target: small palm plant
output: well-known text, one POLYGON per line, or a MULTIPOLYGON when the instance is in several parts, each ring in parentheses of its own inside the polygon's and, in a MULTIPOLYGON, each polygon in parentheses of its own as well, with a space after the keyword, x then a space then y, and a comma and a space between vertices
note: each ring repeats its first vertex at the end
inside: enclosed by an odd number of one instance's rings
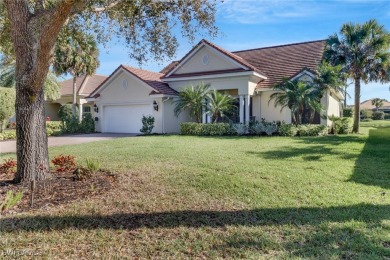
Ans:
POLYGON ((208 93, 210 85, 202 83, 196 86, 192 85, 180 90, 179 96, 174 100, 175 107, 174 110, 175 115, 178 116, 183 111, 188 109, 191 115, 195 118, 198 123, 202 123, 202 116, 204 112, 205 106, 205 99, 208 93))
POLYGON ((380 106, 381 107, 382 107, 384 103, 385 99, 377 98, 373 98, 371 102, 373 106, 375 106, 377 112, 380 106))
POLYGON ((212 117, 212 122, 215 123, 221 118, 225 115, 224 114, 234 109, 234 103, 235 99, 229 95, 219 92, 217 90, 213 90, 208 93, 207 98, 207 113, 211 115, 212 117))
POLYGON ((292 114, 292 118, 296 125, 302 124, 302 118, 306 107, 318 112, 322 110, 322 107, 319 101, 319 91, 312 85, 308 83, 300 81, 292 81, 284 79, 282 83, 272 88, 278 92, 272 94, 269 101, 275 100, 274 105, 277 106, 281 106, 281 111, 287 107, 291 110, 292 114))

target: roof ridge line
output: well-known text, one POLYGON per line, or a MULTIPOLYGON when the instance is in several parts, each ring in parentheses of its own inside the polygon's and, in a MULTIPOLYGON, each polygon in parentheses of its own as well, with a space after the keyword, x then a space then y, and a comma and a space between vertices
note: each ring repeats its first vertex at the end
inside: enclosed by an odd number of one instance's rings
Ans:
POLYGON ((153 73, 158 74, 160 74, 164 75, 164 74, 159 72, 148 70, 135 67, 121 64, 121 66, 125 67, 126 69, 126 67, 129 68, 140 70, 153 73))

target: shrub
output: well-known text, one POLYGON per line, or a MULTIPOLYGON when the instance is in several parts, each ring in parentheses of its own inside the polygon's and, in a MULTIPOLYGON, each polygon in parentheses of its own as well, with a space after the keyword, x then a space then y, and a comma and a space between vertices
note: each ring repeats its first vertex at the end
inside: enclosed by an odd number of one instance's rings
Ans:
POLYGON ((291 124, 289 124, 282 122, 279 127, 279 135, 284 136, 295 136, 297 133, 297 127, 295 125, 291 124))
POLYGON ((0 174, 4 174, 8 175, 15 174, 16 172, 17 165, 17 161, 16 160, 12 158, 8 158, 7 160, 6 158, 2 164, 0 164, 0 174))
POLYGON ((181 123, 180 126, 180 134, 185 135, 207 136, 216 136, 227 135, 232 134, 232 130, 230 125, 227 123, 221 123, 205 124, 189 122, 185 122, 187 123, 181 123))
POLYGON ((364 119, 372 118, 373 112, 372 110, 361 110, 361 118, 364 119))
POLYGON ((87 168, 89 171, 93 173, 98 171, 100 168, 100 163, 97 161, 90 159, 86 159, 87 168))
POLYGON ((0 140, 7 140, 16 139, 16 131, 12 130, 8 131, 8 130, 3 133, 0 133, 0 140))
POLYGON ((249 133, 257 135, 261 135, 264 131, 265 133, 265 128, 264 124, 261 123, 257 121, 254 121, 256 122, 250 124, 249 127, 249 133))
POLYGON ((344 118, 334 116, 330 116, 329 119, 330 120, 332 121, 332 125, 330 131, 331 134, 348 134, 350 131, 351 133, 351 118, 343 117, 344 118))
POLYGON ((353 109, 351 108, 344 108, 343 111, 343 117, 353 117, 353 109))
POLYGON ((76 167, 75 157, 70 155, 57 155, 52 161, 53 165, 54 164, 56 172, 60 172, 65 173, 73 171, 76 167))
POLYGON ((13 116, 15 112, 15 105, 16 93, 14 88, 8 88, 0 87, 0 132, 3 132, 8 122, 9 118, 13 116))
POLYGON ((147 116, 143 115, 142 120, 142 127, 139 131, 145 135, 149 135, 151 134, 154 127, 155 118, 152 116, 151 115, 147 116))
POLYGON ((83 115, 83 118, 80 124, 79 128, 79 132, 86 133, 91 133, 95 132, 95 123, 93 118, 91 114, 89 113, 87 113, 83 115))
POLYGON ((390 118, 390 114, 386 113, 385 112, 384 118, 385 120, 389 120, 390 118))
POLYGON ((384 120, 385 116, 385 115, 383 111, 375 111, 374 113, 373 111, 372 118, 374 120, 384 120))
POLYGON ((0 211, 3 211, 8 209, 18 204, 22 199, 23 195, 23 191, 15 192, 14 192, 10 190, 8 191, 7 191, 5 199, 0 205, 0 211))
POLYGON ((278 127, 276 123, 274 121, 273 123, 267 124, 265 125, 264 129, 265 133, 269 136, 273 135, 274 132, 275 134, 278 130, 278 127))
POLYGON ((79 115, 78 106, 76 106, 76 116, 73 116, 72 111, 72 104, 66 104, 61 106, 58 112, 58 115, 62 122, 64 122, 72 118, 73 117, 77 117, 78 113, 79 115))
POLYGON ((232 127, 234 131, 237 135, 242 135, 246 134, 248 130, 248 126, 244 123, 240 123, 236 124, 233 124, 232 127))
POLYGON ((328 131, 327 126, 321 125, 316 125, 308 124, 306 125, 299 125, 297 128, 297 135, 300 136, 313 136, 326 135, 328 131))
POLYGON ((49 129, 53 130, 53 131, 57 130, 61 130, 62 126, 62 122, 60 121, 46 121, 46 128, 49 129))

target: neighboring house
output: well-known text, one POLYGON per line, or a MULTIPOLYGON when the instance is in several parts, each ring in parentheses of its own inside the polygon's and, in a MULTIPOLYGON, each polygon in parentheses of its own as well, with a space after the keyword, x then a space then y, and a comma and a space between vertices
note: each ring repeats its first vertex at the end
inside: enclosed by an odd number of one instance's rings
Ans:
MULTIPOLYGON (((373 105, 372 104, 372 100, 374 99, 370 99, 360 103, 360 109, 363 110, 371 110, 376 111, 376 107, 373 105)), ((390 102, 386 100, 383 103, 382 107, 380 107, 379 106, 378 111, 382 111, 386 113, 390 113, 390 102)))
MULTIPOLYGON (((84 113, 90 113, 93 109, 93 103, 89 103, 85 98, 89 96, 107 77, 102 75, 96 75, 78 77, 76 80, 76 101, 79 107, 79 115, 81 119, 84 113)), ((54 101, 46 101, 45 106, 46 116, 53 120, 59 120, 58 115, 58 111, 61 105, 67 104, 71 104, 73 100, 73 78, 60 82, 61 86, 61 97, 54 101)))
MULTIPOLYGON (((143 115, 152 115, 155 119, 154 133, 172 133, 179 132, 180 122, 191 121, 188 113, 182 113, 178 118, 174 114, 174 100, 181 88, 191 85, 196 85, 202 82, 210 84, 212 88, 229 94, 237 98, 237 113, 236 117, 238 122, 247 123, 251 119, 273 121, 279 120, 291 123, 291 111, 287 108, 275 107, 273 101, 269 102, 273 86, 279 83, 284 78, 312 81, 316 67, 321 62, 326 41, 314 41, 232 52, 227 51, 203 39, 188 53, 179 61, 172 62, 159 73, 134 68, 121 65, 85 100, 95 104, 98 112, 94 114, 97 132, 117 132, 138 133, 142 126, 141 119, 143 115)), ((340 116, 342 95, 333 96, 328 93, 320 100, 325 109, 325 114, 340 116)), ((328 125, 332 122, 328 120, 320 118, 317 114, 317 123, 328 125)), ((211 122, 209 116, 204 115, 203 123, 211 122)))

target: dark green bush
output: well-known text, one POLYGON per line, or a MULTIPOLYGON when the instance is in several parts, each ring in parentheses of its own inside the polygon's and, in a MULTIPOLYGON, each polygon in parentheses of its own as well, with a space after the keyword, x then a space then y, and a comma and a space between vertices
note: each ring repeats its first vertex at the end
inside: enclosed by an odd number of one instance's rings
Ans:
POLYGON ((295 136, 297 133, 297 127, 295 125, 291 124, 289 124, 282 122, 279 127, 279 135, 284 136, 295 136))
POLYGON ((93 118, 91 114, 89 113, 87 113, 83 115, 83 119, 80 124, 79 128, 79 132, 86 133, 91 133, 95 132, 95 123, 93 118))
POLYGON ((375 111, 374 113, 373 111, 372 118, 374 120, 384 120, 385 117, 385 113, 382 111, 375 111))
MULTIPOLYGON (((73 118, 72 109, 72 104, 66 104, 61 106, 58 112, 58 115, 61 120, 62 121, 71 120, 72 116, 73 118)), ((79 111, 77 105, 76 108, 76 117, 78 117, 79 111)))
POLYGON ((297 128, 297 136, 316 136, 325 135, 328 133, 328 129, 327 126, 321 125, 305 124, 307 125, 299 125, 297 128))
POLYGON ((385 120, 389 120, 390 118, 390 114, 389 113, 385 113, 384 118, 385 120))
POLYGON ((373 114, 373 111, 371 110, 361 110, 361 118, 363 119, 367 119, 372 118, 373 114))
POLYGON ((140 132, 146 135, 150 135, 151 134, 154 127, 155 118, 154 117, 149 115, 150 116, 143 116, 142 119, 142 129, 141 127, 140 132))
POLYGON ((180 134, 185 135, 206 136, 215 136, 228 135, 233 134, 230 124, 226 123, 201 124, 199 123, 187 122, 185 123, 181 123, 180 126, 180 134))
POLYGON ((353 115, 353 109, 351 108, 344 108, 343 111, 343 117, 352 117, 353 115))

